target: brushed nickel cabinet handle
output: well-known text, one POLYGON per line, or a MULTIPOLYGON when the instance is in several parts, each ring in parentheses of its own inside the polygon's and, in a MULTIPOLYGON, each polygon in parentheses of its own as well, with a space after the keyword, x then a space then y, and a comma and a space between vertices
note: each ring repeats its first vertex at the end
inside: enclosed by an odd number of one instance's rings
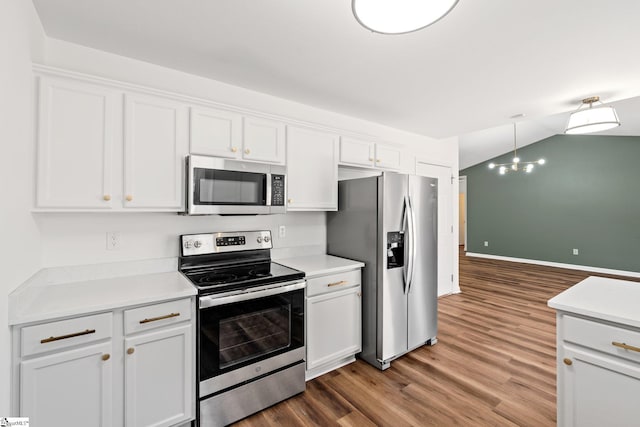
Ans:
POLYGON ((162 320, 179 316, 181 314, 179 313, 170 313, 170 314, 162 316, 151 318, 146 318, 138 322, 141 324, 162 320))
POLYGON ((565 364, 569 366, 573 363, 571 359, 567 358, 564 358, 563 361, 565 364))
POLYGON ((341 281, 330 283, 326 286, 330 287, 337 286, 348 283, 348 281, 342 280, 341 281))
POLYGON ((627 350, 635 351, 636 352, 640 352, 640 347, 630 346, 632 345, 627 345, 626 343, 622 343, 613 341, 612 344, 614 346, 627 350))
POLYGON ((57 336, 56 337, 52 336, 48 338, 43 339, 40 341, 42 344, 66 339, 81 336, 95 333, 97 331, 94 329, 87 329, 87 330, 70 334, 65 335, 57 336))
POLYGON ((103 355, 102 355, 101 359, 104 361, 106 361, 110 359, 110 354, 105 354, 103 355))
POLYGON ((134 348, 128 348, 127 350, 127 354, 131 355, 132 354, 136 351, 135 350, 134 348))

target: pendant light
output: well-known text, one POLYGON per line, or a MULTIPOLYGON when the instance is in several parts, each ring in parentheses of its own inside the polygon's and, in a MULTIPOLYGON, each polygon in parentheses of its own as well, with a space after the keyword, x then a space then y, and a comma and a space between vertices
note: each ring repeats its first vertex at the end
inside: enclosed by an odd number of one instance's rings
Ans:
POLYGON ((498 168, 498 173, 503 176, 509 172, 516 172, 520 171, 526 173, 531 173, 536 165, 544 165, 546 162, 544 158, 541 158, 535 161, 522 161, 518 156, 517 151, 516 128, 516 124, 514 121, 513 126, 514 152, 514 156, 512 162, 499 164, 489 163, 488 168, 493 169, 498 168))
POLYGON ((604 106, 597 95, 582 100, 582 105, 570 115, 565 134, 585 134, 607 130, 621 125, 614 107, 604 106), (601 106, 594 107, 593 103, 600 103, 601 106), (582 109, 586 104, 589 108, 582 109))
POLYGON ((419 30, 432 24, 441 19, 450 12, 459 0, 352 0, 352 11, 357 21, 364 27, 374 32, 384 34, 403 34, 419 30))

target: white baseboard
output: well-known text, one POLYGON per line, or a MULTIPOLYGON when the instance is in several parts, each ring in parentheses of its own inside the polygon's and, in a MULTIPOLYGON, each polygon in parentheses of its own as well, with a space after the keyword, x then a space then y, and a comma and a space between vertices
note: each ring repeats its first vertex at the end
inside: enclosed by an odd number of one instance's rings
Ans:
POLYGON ((636 272, 620 270, 609 269, 589 266, 569 264, 545 261, 519 258, 494 255, 475 253, 467 252, 466 256, 500 260, 514 262, 547 266, 554 267, 577 270, 599 273, 623 276, 632 277, 636 278, 640 277, 640 272, 636 272))

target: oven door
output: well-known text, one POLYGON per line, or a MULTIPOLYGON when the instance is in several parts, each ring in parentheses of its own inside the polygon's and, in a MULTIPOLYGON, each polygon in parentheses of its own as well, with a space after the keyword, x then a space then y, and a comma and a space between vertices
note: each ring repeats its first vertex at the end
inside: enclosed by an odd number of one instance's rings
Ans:
POLYGON ((199 298, 199 342, 198 349, 199 363, 200 397, 206 396, 304 360, 304 294, 305 280, 268 287, 252 292, 223 297, 203 296, 199 298))

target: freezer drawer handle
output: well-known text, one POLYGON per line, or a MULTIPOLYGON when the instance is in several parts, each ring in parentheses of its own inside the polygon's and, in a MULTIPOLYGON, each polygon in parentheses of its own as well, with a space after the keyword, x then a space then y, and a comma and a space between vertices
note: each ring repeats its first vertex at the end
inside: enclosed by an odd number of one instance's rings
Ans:
POLYGON ((636 352, 640 352, 640 347, 630 346, 632 345, 627 345, 626 343, 622 343, 613 341, 612 344, 614 346, 627 350, 635 351, 636 352))
POLYGON ((328 287, 338 286, 344 284, 348 283, 348 281, 342 280, 340 281, 327 284, 328 287))
POLYGON ((170 313, 170 314, 162 316, 151 318, 146 318, 142 320, 139 321, 140 324, 143 324, 152 322, 166 319, 175 317, 180 316, 180 313, 170 313))
POLYGON ((52 336, 48 338, 43 339, 40 341, 42 344, 56 341, 75 337, 91 334, 95 333, 97 331, 94 329, 87 329, 87 330, 70 334, 65 335, 57 336, 56 337, 52 336))

